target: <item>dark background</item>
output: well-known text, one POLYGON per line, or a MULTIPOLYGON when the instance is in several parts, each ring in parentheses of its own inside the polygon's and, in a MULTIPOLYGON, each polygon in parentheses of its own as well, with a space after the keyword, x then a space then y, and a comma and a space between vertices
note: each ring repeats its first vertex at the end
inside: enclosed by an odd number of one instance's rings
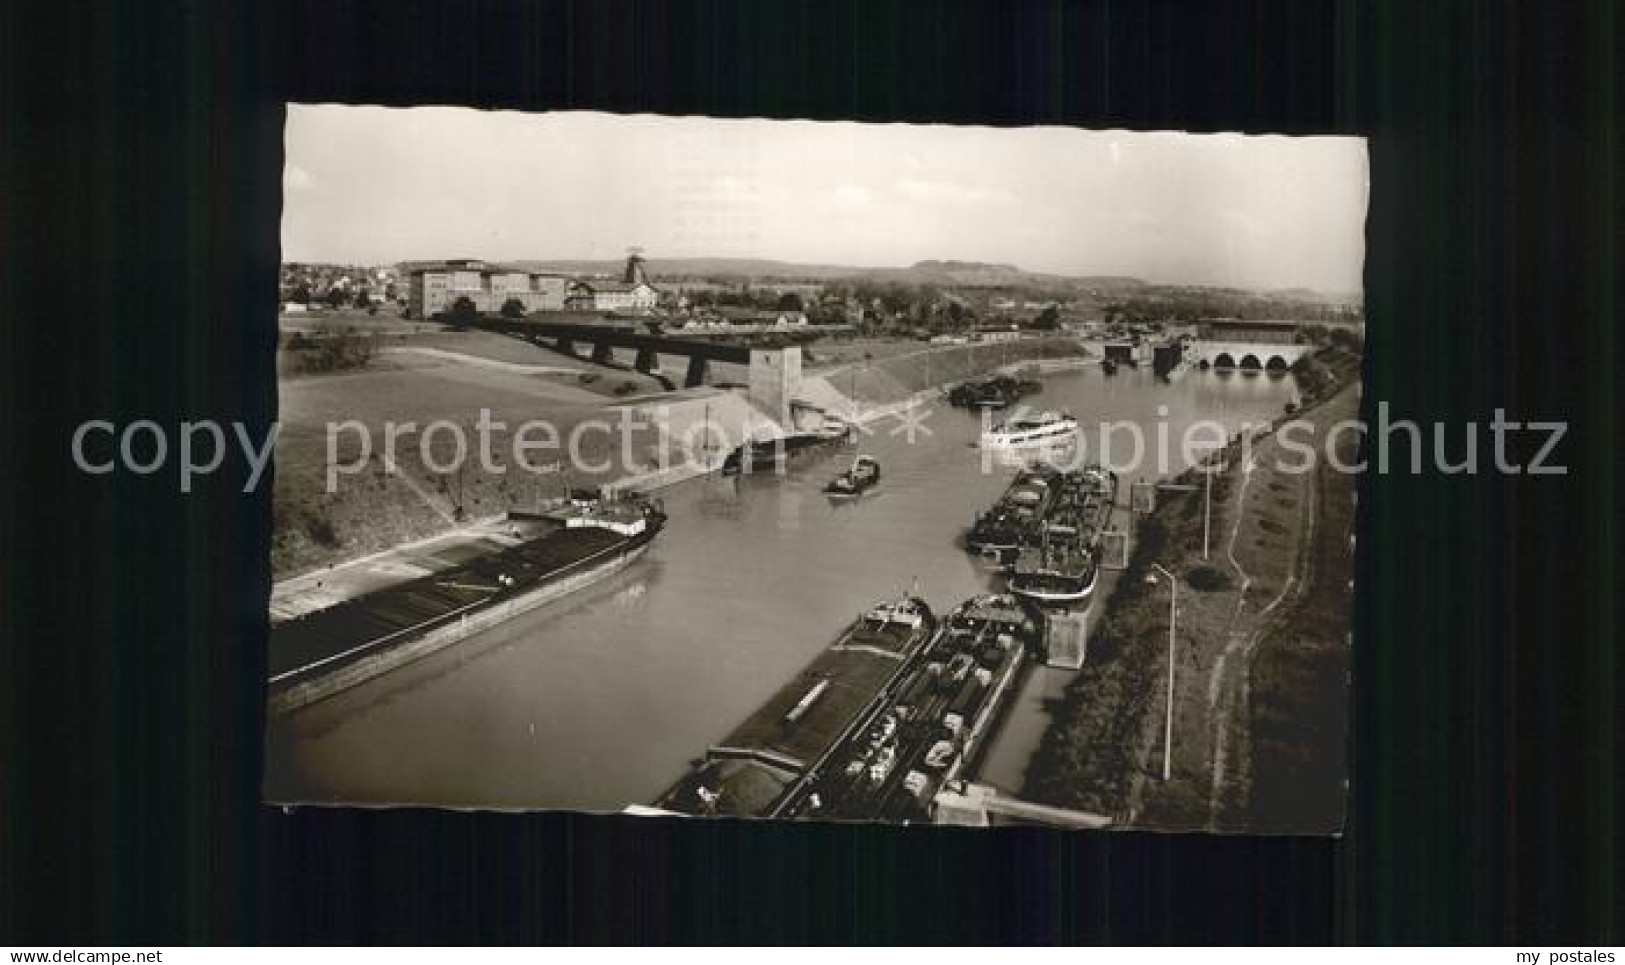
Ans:
POLYGON ((0 941, 43 944, 227 942, 765 940, 1618 943, 1622 936, 1619 746, 1617 409, 1619 15, 1614 5, 1251 2, 1242 4, 554 3, 390 3, 7 5, 0 21, 0 394, 0 941), (184 497, 171 475, 87 477, 73 470, 67 443, 81 419, 246 420, 258 439, 277 409, 273 365, 283 101, 290 100, 1168 129, 1370 135, 1367 401, 1387 399, 1396 417, 1486 422, 1497 405, 1516 418, 1571 419, 1563 479, 1409 476, 1370 479, 1362 497, 1353 819, 1343 840, 784 826, 410 811, 270 810, 258 804, 270 482, 244 497, 242 464, 184 497))

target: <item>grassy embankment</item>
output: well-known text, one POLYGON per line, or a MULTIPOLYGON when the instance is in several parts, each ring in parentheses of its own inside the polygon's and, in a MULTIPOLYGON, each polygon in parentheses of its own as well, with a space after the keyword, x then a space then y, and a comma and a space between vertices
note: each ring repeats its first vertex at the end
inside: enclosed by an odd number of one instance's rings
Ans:
MULTIPOLYGON (((1334 537, 1335 524, 1313 526, 1312 505, 1332 499, 1309 489, 1327 483, 1316 474, 1281 471, 1273 440, 1254 444, 1258 467, 1249 475, 1240 467, 1237 445, 1222 455, 1228 467, 1213 478, 1214 516, 1211 559, 1202 560, 1203 493, 1162 492, 1155 512, 1141 523, 1128 568, 1107 600, 1092 634, 1088 662, 1051 709, 1051 724, 1029 767, 1024 793, 1035 800, 1133 818, 1142 825, 1172 828, 1238 826, 1251 820, 1233 810, 1248 799, 1250 766, 1268 767, 1279 755, 1254 754, 1247 707, 1262 708, 1279 733, 1278 718, 1298 719, 1301 699, 1320 701, 1340 714, 1345 698, 1315 693, 1284 704, 1278 679, 1295 688, 1287 673, 1260 673, 1248 699, 1253 651, 1273 654, 1294 624, 1281 622, 1286 616, 1312 607, 1324 625, 1347 624, 1347 608, 1321 614, 1326 601, 1303 593, 1297 574, 1308 545, 1323 554, 1346 553, 1346 533, 1334 537), (1173 780, 1161 782, 1168 645, 1168 587, 1146 582, 1156 561, 1180 576, 1175 668, 1173 780), (1281 630, 1258 648, 1267 631, 1281 630)), ((1309 374, 1300 384, 1309 420, 1320 425, 1352 413, 1351 393, 1336 394, 1357 372, 1357 358, 1330 350, 1301 366, 1309 374)), ((1279 740, 1300 756, 1341 761, 1341 751, 1302 744, 1305 735, 1282 733, 1279 740)), ((1203 479, 1194 469, 1177 481, 1194 485, 1203 479)))
POLYGON ((932 347, 916 342, 891 343, 892 350, 885 355, 863 343, 841 344, 813 348, 817 364, 809 366, 809 374, 826 376, 834 388, 847 395, 855 394, 862 405, 880 405, 898 402, 919 391, 984 376, 1004 366, 1033 360, 1083 357, 1083 350, 1076 338, 1056 337, 1014 342, 932 347))
MULTIPOLYGON (((566 476, 535 476, 519 471, 485 472, 471 456, 462 472, 434 472, 421 458, 421 433, 430 423, 446 419, 460 426, 471 446, 477 439, 477 418, 482 407, 508 428, 491 432, 497 461, 506 461, 516 425, 546 417, 565 439, 585 419, 605 417, 604 403, 619 395, 618 386, 637 378, 639 393, 659 387, 646 376, 605 370, 509 338, 481 332, 363 333, 374 351, 363 368, 286 378, 281 385, 281 430, 276 449, 272 566, 280 578, 446 531, 462 521, 496 514, 562 487, 566 476), (341 476, 336 491, 326 491, 327 426, 355 420, 366 426, 373 448, 364 471, 341 476), (456 363, 399 350, 414 347, 451 351, 506 363, 582 367, 580 375, 525 374, 456 363), (385 423, 415 424, 416 432, 399 437, 397 474, 385 471, 382 452, 385 423)), ((926 366, 919 341, 873 341, 814 347, 815 358, 851 353, 873 356, 857 373, 858 395, 868 404, 900 400, 924 385, 926 366)), ((1002 351, 945 349, 935 352, 930 368, 932 383, 947 382, 1025 358, 1061 356, 1077 350, 1075 341, 1047 340, 1002 351)), ((573 468, 568 479, 576 485, 599 484, 656 464, 652 429, 635 436, 630 467, 623 465, 618 441, 596 432, 582 435, 582 461, 597 464, 613 456, 614 469, 600 474, 573 468)), ((337 433, 336 463, 349 466, 364 455, 358 432, 337 433)), ((441 433, 430 448, 435 464, 450 465, 455 453, 451 434, 441 433)), ((565 458, 563 453, 540 452, 536 462, 565 458)), ((837 377, 836 390, 846 392, 850 383, 837 377)), ((729 373, 721 366, 713 380, 726 380, 729 373)))
MULTIPOLYGON (((1246 708, 1252 740, 1251 785, 1242 816, 1250 829, 1273 833, 1324 833, 1340 829, 1346 806, 1348 671, 1352 660, 1348 650, 1353 600, 1353 555, 1348 540, 1354 525, 1354 488, 1358 478, 1321 465, 1318 470, 1317 535, 1310 552, 1305 592, 1299 600, 1261 640, 1252 667, 1250 704, 1246 708)), ((1347 435, 1339 441, 1339 457, 1346 465, 1356 460, 1356 440, 1347 435)))
MULTIPOLYGON (((545 493, 556 493, 567 480, 579 486, 608 481, 585 472, 536 476, 510 465, 514 429, 529 420, 546 419, 556 427, 562 443, 587 418, 604 418, 605 397, 573 378, 507 371, 387 350, 400 344, 392 337, 363 369, 283 379, 280 388, 280 432, 276 444, 272 569, 279 578, 446 531, 463 521, 498 514, 545 493), (470 451, 459 470, 439 472, 425 462, 422 439, 426 427, 440 419, 459 426, 470 451), (370 445, 363 445, 361 432, 347 426, 334 432, 336 465, 366 464, 363 471, 339 476, 334 492, 326 486, 328 428, 353 421, 365 426, 370 445), (508 467, 501 472, 485 472, 475 451, 481 409, 505 427, 490 432, 495 462, 508 467), (403 428, 396 445, 397 473, 387 472, 383 459, 387 424, 403 428)), ((472 333, 427 335, 406 340, 409 344, 470 354, 496 361, 550 366, 563 357, 499 336, 472 333)), ((620 461, 619 442, 598 431, 581 436, 580 454, 585 462, 620 461)), ((434 465, 454 466, 457 442, 451 432, 437 431, 427 449, 434 465)), ((653 431, 634 437, 632 460, 652 463, 653 431)), ((561 451, 538 450, 530 458, 539 463, 563 459, 561 451)))

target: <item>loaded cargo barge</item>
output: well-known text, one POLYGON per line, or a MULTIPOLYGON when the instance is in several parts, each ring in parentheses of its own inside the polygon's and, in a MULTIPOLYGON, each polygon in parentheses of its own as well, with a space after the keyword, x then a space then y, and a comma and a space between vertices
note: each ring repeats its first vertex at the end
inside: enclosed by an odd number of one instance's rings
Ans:
POLYGON ((632 813, 840 820, 923 821, 932 818, 936 791, 974 760, 1021 667, 1040 642, 1041 626, 1008 595, 988 594, 970 598, 938 624, 923 601, 913 597, 869 611, 800 674, 708 754, 651 807, 629 809, 632 813))
POLYGON ((1054 503, 1060 472, 1050 466, 1038 465, 1020 471, 1000 499, 985 513, 978 515, 965 536, 965 549, 991 567, 1001 569, 1013 562, 1021 546, 1035 539, 1054 503))
POLYGON ((899 679, 912 670, 938 624, 927 603, 915 596, 880 604, 863 613, 834 642, 727 737, 709 749, 704 757, 655 803, 660 810, 685 814, 751 817, 775 817, 784 804, 794 798, 831 752, 887 705, 899 679))
POLYGON ((272 626, 269 651, 269 707, 275 714, 320 700, 441 649, 476 633, 618 572, 641 556, 663 528, 666 518, 660 502, 635 496, 609 500, 596 490, 578 490, 546 510, 523 516, 540 524, 543 534, 518 545, 475 557, 449 569, 390 586, 272 626))
POLYGON ((933 818, 935 794, 977 759, 987 733, 1028 654, 1037 648, 1041 632, 1036 620, 1007 595, 988 594, 970 598, 951 613, 910 670, 901 677, 886 704, 863 728, 857 728, 829 755, 827 761, 779 811, 783 817, 843 820, 927 821, 933 818))
POLYGON ((1110 521, 1117 488, 1116 476, 1100 466, 1065 474, 1059 480, 1053 509, 1041 526, 1036 540, 1022 547, 1010 569, 1007 585, 1014 594, 1040 605, 1074 607, 1088 602, 1097 584, 1101 536, 1110 521))

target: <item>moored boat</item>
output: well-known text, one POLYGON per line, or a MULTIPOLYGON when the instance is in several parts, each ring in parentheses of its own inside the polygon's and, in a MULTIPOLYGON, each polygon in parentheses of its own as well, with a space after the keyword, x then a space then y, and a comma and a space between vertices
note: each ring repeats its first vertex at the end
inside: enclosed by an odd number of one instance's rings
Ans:
POLYGON ((993 566, 1001 568, 1011 562, 1022 544, 1032 538, 1050 508, 1054 496, 1053 485, 1059 473, 1048 466, 1035 466, 1021 470, 993 507, 976 518, 965 537, 965 547, 968 552, 983 559, 993 566))
POLYGON ((987 379, 969 381, 953 387, 948 393, 948 400, 951 405, 962 408, 1003 408, 1042 388, 1042 383, 1035 379, 1014 377, 1007 375, 997 375, 987 379))
POLYGON ((691 815, 774 816, 781 801, 823 770, 831 752, 847 738, 853 725, 881 701, 937 633, 938 620, 924 600, 912 594, 870 606, 799 674, 726 737, 708 749, 704 758, 661 797, 657 806, 664 811, 691 815))
POLYGON ((313 702, 447 647, 502 619, 546 603, 618 572, 640 557, 665 526, 666 514, 660 501, 637 495, 610 497, 598 490, 575 490, 547 510, 512 515, 544 530, 539 537, 389 586, 277 624, 271 630, 268 683, 270 708, 278 713, 313 702))
POLYGON ((1104 468, 1095 467, 1065 475, 1058 483, 1055 505, 1042 526, 1038 540, 1021 548, 1011 566, 1008 587, 1011 592, 1040 605, 1076 606, 1091 597, 1098 581, 1098 545, 1101 534, 1109 523, 1116 489, 1116 477, 1104 468))
POLYGON ((843 444, 851 438, 851 431, 847 426, 823 428, 818 431, 793 433, 775 438, 753 440, 736 448, 728 454, 721 467, 722 476, 735 476, 769 470, 777 470, 800 457, 823 451, 843 444))

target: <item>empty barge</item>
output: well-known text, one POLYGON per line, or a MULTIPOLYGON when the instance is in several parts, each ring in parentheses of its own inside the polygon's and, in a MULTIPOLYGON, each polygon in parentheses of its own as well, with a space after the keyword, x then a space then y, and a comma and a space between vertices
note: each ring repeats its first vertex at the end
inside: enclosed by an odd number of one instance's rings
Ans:
POLYGON ((454 567, 381 589, 273 626, 270 634, 268 691, 271 712, 285 711, 319 700, 400 666, 615 573, 641 556, 661 531, 667 518, 659 502, 637 497, 608 500, 596 491, 575 491, 570 498, 535 516, 543 528, 542 535, 510 548, 475 556, 454 567))

